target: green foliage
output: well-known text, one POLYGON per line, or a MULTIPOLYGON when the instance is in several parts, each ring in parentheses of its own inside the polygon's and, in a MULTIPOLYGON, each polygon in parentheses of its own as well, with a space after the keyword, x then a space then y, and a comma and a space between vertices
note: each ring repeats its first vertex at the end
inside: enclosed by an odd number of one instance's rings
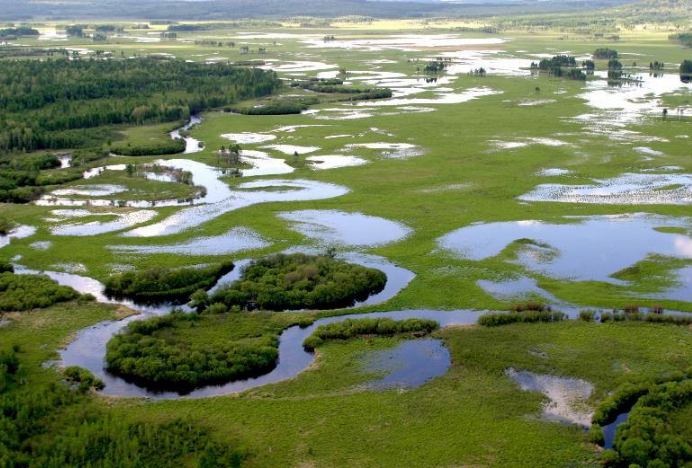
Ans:
POLYGON ((149 144, 140 144, 132 145, 128 143, 123 143, 115 145, 111 148, 112 152, 116 154, 130 156, 159 155, 163 155, 181 153, 185 150, 186 144, 183 139, 171 139, 164 142, 149 144))
MULTIPOLYGON (((191 113, 224 106, 237 101, 267 95, 280 87, 281 83, 273 72, 235 67, 225 64, 206 64, 181 61, 164 61, 142 58, 134 60, 89 60, 5 61, 0 79, 0 151, 72 148, 94 145, 92 128, 117 124, 139 125, 186 120, 191 113)), ((103 135, 101 143, 107 138, 103 135)))
POLYGON ((579 314, 579 320, 587 322, 592 322, 595 320, 596 312, 592 310, 581 310, 579 314))
POLYGON ((618 59, 618 53, 616 50, 608 48, 597 48, 593 53, 593 57, 597 59, 618 59))
POLYGON ((688 32, 681 33, 673 34, 669 35, 669 41, 677 42, 688 47, 692 47, 692 33, 688 32))
POLYGON ((85 392, 91 389, 101 390, 105 386, 102 380, 98 379, 88 370, 75 365, 64 368, 63 373, 68 380, 69 381, 77 383, 80 391, 85 392))
POLYGON ((69 174, 53 174, 48 176, 41 172, 42 170, 55 168, 60 166, 60 161, 57 156, 49 153, 42 154, 16 155, 6 156, 0 159, 0 201, 4 202, 23 203, 31 201, 40 196, 44 192, 39 186, 61 183, 81 178, 81 174, 77 173, 69 174))
POLYGON ((482 315, 477 322, 484 327, 493 327, 517 323, 559 322, 567 318, 566 314, 556 311, 540 311, 529 310, 520 312, 500 313, 482 315))
POLYGON ((246 115, 287 115, 298 114, 308 109, 311 104, 316 104, 320 101, 316 98, 312 99, 287 99, 284 98, 273 100, 266 104, 251 107, 231 108, 226 108, 225 111, 238 113, 246 115))
POLYGON ((10 28, 0 29, 0 37, 4 38, 7 37, 37 36, 40 34, 38 30, 28 27, 23 26, 15 27, 10 28))
POLYGON ((641 321, 653 323, 657 323, 672 324, 686 326, 692 325, 692 316, 686 315, 679 315, 659 313, 643 313, 638 311, 626 312, 612 311, 614 312, 602 312, 600 315, 600 321, 603 323, 611 322, 634 321, 641 321))
POLYGON ((175 329, 194 322, 201 319, 196 313, 186 314, 176 313, 169 316, 134 322, 129 325, 125 333, 117 335, 108 343, 106 359, 108 370, 134 382, 152 389, 171 389, 181 392, 186 392, 201 386, 213 384, 221 384, 229 381, 261 375, 274 368, 278 359, 278 335, 268 334, 254 340, 233 342, 226 340, 214 343, 192 343, 175 335, 175 329))
POLYGON ((260 309, 270 310, 325 309, 352 306, 356 301, 365 299, 371 294, 382 290, 386 282, 386 275, 381 271, 352 264, 326 256, 316 256, 297 253, 295 254, 277 254, 254 261, 244 269, 241 279, 219 289, 211 296, 210 303, 222 303, 230 307, 234 306, 245 307, 253 300, 260 309))
POLYGON ((685 466, 692 461, 692 445, 684 436, 676 432, 676 427, 672 424, 675 414, 692 403, 692 381, 688 380, 680 381, 678 380, 652 386, 635 403, 626 422, 618 427, 614 447, 619 457, 613 465, 624 467, 635 465, 654 468, 678 466, 685 466))
POLYGON ((134 271, 129 271, 111 276, 105 281, 105 290, 106 294, 118 297, 128 297, 140 300, 176 300, 187 301, 195 291, 208 289, 215 284, 220 277, 232 270, 234 266, 231 261, 201 268, 186 268, 168 269, 157 267, 134 271))
POLYGON ((409 334, 417 336, 422 336, 428 334, 439 327, 438 323, 432 320, 419 319, 415 318, 395 321, 389 318, 365 318, 361 319, 348 319, 344 321, 319 326, 303 343, 305 349, 311 351, 325 342, 331 340, 346 340, 356 337, 369 335, 386 336, 392 336, 400 334, 409 334))
POLYGON ((71 301, 80 298, 80 294, 70 287, 60 285, 46 275, 18 275, 8 272, 0 273, 0 311, 23 311, 47 307, 59 302, 71 301))
POLYGON ((692 60, 684 60, 681 64, 679 69, 681 80, 686 83, 692 81, 692 60))
MULTIPOLYGON (((128 421, 95 403, 87 396, 64 385, 53 383, 35 386, 27 383, 23 377, 23 367, 16 352, 0 352, 0 455, 0 467, 7 468, 23 467, 34 468, 48 467, 137 468, 145 467, 158 468, 178 466, 190 466, 220 468, 240 467, 244 457, 240 452, 227 445, 223 445, 211 439, 209 431, 186 420, 178 419, 163 423, 128 421)), ((77 371, 68 368, 65 372, 84 380, 86 375, 83 370, 77 371)))
POLYGON ((0 235, 4 236, 8 234, 12 229, 12 224, 7 218, 0 216, 0 235))

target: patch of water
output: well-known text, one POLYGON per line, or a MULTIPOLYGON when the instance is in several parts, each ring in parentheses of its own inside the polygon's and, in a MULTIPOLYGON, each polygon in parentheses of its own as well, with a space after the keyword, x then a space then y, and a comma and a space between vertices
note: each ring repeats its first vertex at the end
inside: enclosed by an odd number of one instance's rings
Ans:
POLYGON ((606 449, 612 449, 615 441, 615 437, 618 426, 626 422, 629 416, 629 412, 623 413, 617 416, 616 420, 614 422, 603 427, 604 437, 605 442, 603 448, 606 449))
POLYGON ((5 246, 9 245, 12 239, 21 239, 33 236, 37 230, 34 226, 20 225, 14 228, 6 235, 0 237, 0 248, 7 247, 5 246))
POLYGON ((276 135, 260 133, 244 132, 240 133, 234 133, 222 134, 221 137, 232 141, 238 144, 254 144, 261 143, 273 140, 277 138, 276 135))
POLYGON ((30 244, 30 247, 36 250, 45 251, 51 248, 53 242, 49 241, 37 241, 30 244))
POLYGON ((333 41, 325 41, 321 38, 306 38, 301 40, 311 48, 323 48, 370 51, 396 50, 403 51, 415 51, 423 49, 496 45, 504 43, 506 39, 496 38, 466 38, 456 34, 406 34, 402 35, 391 35, 383 37, 376 37, 361 39, 340 39, 333 41))
POLYGON ((650 173, 642 174, 629 173, 610 179, 595 179, 594 184, 586 185, 542 184, 530 192, 519 197, 520 200, 531 201, 573 203, 639 205, 644 204, 671 204, 680 205, 692 203, 692 175, 684 174, 654 174, 650 173))
MULTIPOLYGON (((641 214, 621 215, 565 218, 566 224, 553 224, 536 221, 501 222, 471 225, 452 232, 438 239, 440 247, 462 257, 477 261, 496 256, 512 242, 522 239, 530 239, 540 245, 533 245, 547 255, 519 254, 517 262, 528 268, 554 277, 584 281, 593 280, 598 281, 617 282, 611 275, 644 259, 651 254, 680 258, 692 258, 692 238, 685 235, 659 232, 656 227, 690 227, 691 219, 641 214)), ((526 245, 528 252, 533 251, 532 246, 526 245)))
POLYGON ((183 154, 190 154, 199 152, 204 149, 204 144, 200 141, 192 137, 188 136, 181 136, 181 132, 185 132, 189 131, 192 127, 201 123, 203 119, 199 116, 192 115, 188 123, 182 127, 170 133, 171 138, 176 139, 183 139, 187 145, 183 154))
POLYGON ((244 163, 252 165, 253 169, 241 169, 240 171, 243 177, 263 176, 274 175, 282 175, 292 173, 295 169, 287 164, 285 160, 271 157, 270 155, 264 152, 255 150, 241 150, 240 155, 240 160, 244 163))
MULTIPOLYGON (((240 184, 233 192, 222 182, 215 178, 215 183, 224 186, 213 196, 216 201, 185 208, 157 223, 135 229, 124 234, 125 236, 142 237, 162 236, 179 233, 191 228, 199 227, 203 223, 219 217, 228 212, 260 203, 287 201, 296 201, 317 200, 333 198, 346 194, 349 190, 345 187, 327 183, 300 179, 290 180, 259 180, 240 184), (265 188, 271 190, 256 190, 265 188)), ((208 193, 212 191, 206 184, 208 193)))
POLYGON ((398 241, 410 235, 412 230, 403 224, 378 217, 366 215, 361 213, 350 213, 333 210, 300 210, 302 211, 285 212, 279 213, 279 217, 290 222, 293 229, 324 246, 346 246, 369 247, 387 244, 398 241))
POLYGON ((296 145, 279 144, 275 145, 270 145, 262 147, 266 149, 271 149, 282 153, 288 155, 293 155, 296 153, 300 155, 305 154, 311 153, 319 150, 319 147, 311 146, 302 146, 296 145))
POLYGON ((571 170, 560 168, 547 168, 541 170, 536 173, 537 176, 544 176, 548 177, 555 176, 562 176, 571 174, 572 172, 571 170))
POLYGON ((310 164, 313 169, 320 170, 332 169, 357 166, 367 164, 368 161, 359 157, 354 156, 336 155, 321 155, 319 156, 309 156, 305 158, 310 164))
POLYGON ((490 143, 498 150, 505 150, 523 148, 532 145, 541 145, 555 147, 565 146, 569 144, 561 140, 539 137, 532 137, 528 138, 524 138, 516 141, 510 141, 490 140, 490 143))
POLYGON ((107 196, 127 191, 125 187, 119 185, 107 184, 95 184, 93 185, 83 185, 73 186, 69 188, 54 190, 50 194, 43 197, 42 198, 53 196, 68 196, 73 195, 97 197, 107 196))
POLYGON ((126 213, 106 212, 93 213, 86 210, 55 210, 50 213, 58 217, 57 221, 58 225, 50 228, 51 234, 57 236, 93 236, 123 230, 151 220, 156 217, 157 212, 150 210, 139 210, 126 213), (70 219, 86 217, 87 216, 102 216, 115 217, 115 220, 102 222, 98 221, 82 222, 69 222, 70 219))
POLYGON ((376 352, 368 358, 365 368, 367 372, 377 372, 386 374, 381 378, 368 383, 364 386, 369 389, 382 390, 396 388, 416 388, 437 377, 444 375, 451 366, 451 356, 448 349, 444 345, 441 340, 433 339, 418 339, 406 341, 393 348, 376 352))
POLYGON ((590 427, 593 410, 587 404, 594 388, 592 384, 583 380, 535 373, 523 370, 519 371, 511 368, 506 371, 507 376, 519 384, 520 388, 525 391, 535 391, 543 393, 550 400, 543 408, 543 415, 546 419, 580 425, 586 427, 590 427))
POLYGON ((397 98, 387 99, 365 102, 361 102, 356 105, 360 106, 401 106, 422 105, 445 104, 458 104, 477 99, 481 97, 493 95, 502 94, 502 91, 497 91, 487 87, 480 87, 478 88, 471 88, 461 92, 438 92, 435 97, 429 98, 397 98))
POLYGON ((108 246, 115 251, 143 254, 157 254, 162 253, 167 254, 190 255, 226 255, 247 250, 261 249, 272 245, 254 230, 244 227, 236 227, 221 235, 195 238, 185 242, 169 245, 122 245, 108 246))
POLYGON ((345 151, 349 151, 355 148, 364 148, 376 150, 381 150, 381 155, 388 158, 401 159, 424 155, 425 153, 422 147, 414 144, 404 143, 394 143, 379 142, 375 143, 358 143, 345 145, 345 151))

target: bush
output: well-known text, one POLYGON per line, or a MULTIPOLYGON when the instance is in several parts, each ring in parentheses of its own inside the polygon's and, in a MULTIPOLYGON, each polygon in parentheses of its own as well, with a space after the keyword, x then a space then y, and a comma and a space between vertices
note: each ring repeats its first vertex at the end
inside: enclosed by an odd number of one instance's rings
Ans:
POLYGON ((558 322, 567 318, 566 314, 556 311, 524 311, 522 312, 498 313, 482 315, 477 322, 482 326, 492 327, 518 323, 558 322))
POLYGON ((201 318, 195 313, 189 314, 175 313, 168 316, 133 322, 129 325, 124 333, 115 336, 107 345, 106 361, 108 370, 128 380, 151 389, 162 390, 173 390, 184 393, 204 385, 221 384, 234 380, 262 375, 274 368, 278 359, 278 337, 275 333, 239 342, 190 343, 177 337, 174 330, 186 321, 195 321, 201 318))
POLYGON ((102 390, 105 386, 102 380, 95 377, 89 370, 76 366, 69 366, 64 369, 63 372, 68 381, 74 382, 79 384, 79 389, 81 392, 85 392, 91 389, 102 390))
POLYGON ((345 340, 356 337, 369 335, 384 336, 391 336, 401 334, 410 334, 418 336, 428 334, 439 327, 438 323, 432 320, 418 319, 414 318, 410 319, 396 321, 390 318, 364 318, 362 319, 348 319, 341 322, 337 322, 320 326, 304 341, 303 345, 306 350, 311 351, 320 346, 326 341, 333 340, 345 340))
POLYGON ((48 307, 57 303, 75 300, 79 298, 80 294, 72 288, 60 285, 46 275, 18 275, 8 272, 0 273, 0 311, 6 312, 13 311, 23 311, 48 307))
POLYGON ((277 254, 254 261, 245 268, 240 279, 217 290, 208 301, 212 303, 222 303, 229 307, 258 307, 265 310, 327 309, 351 306, 357 301, 366 299, 370 294, 381 291, 386 284, 386 275, 381 271, 352 264, 326 256, 298 254, 277 254))
POLYGON ((593 322, 595 319, 596 312, 591 310, 584 310, 579 312, 579 320, 587 322, 593 322))
POLYGON ((126 272, 109 277, 105 283, 105 290, 106 294, 117 297, 126 297, 146 301, 176 300, 187 301, 195 291, 208 289, 214 285, 219 278, 232 270, 234 266, 232 262, 225 262, 220 264, 201 268, 190 268, 168 269, 153 267, 142 270, 126 272))

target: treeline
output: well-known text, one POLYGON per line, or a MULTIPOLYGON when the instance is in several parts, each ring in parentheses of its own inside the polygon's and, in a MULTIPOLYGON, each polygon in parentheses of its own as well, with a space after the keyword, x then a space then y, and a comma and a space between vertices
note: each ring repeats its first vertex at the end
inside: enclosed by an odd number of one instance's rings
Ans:
POLYGON ((0 312, 25 311, 37 308, 44 308, 60 302, 65 302, 79 299, 88 300, 93 300, 93 296, 80 294, 72 288, 60 285, 55 281, 44 275, 18 275, 7 271, 0 274, 0 312))
POLYGON ((357 301, 365 299, 373 293, 381 291, 384 287, 387 279, 385 274, 379 270, 348 263, 325 255, 277 254, 259 259, 246 266, 240 279, 218 289, 208 300, 208 304, 221 303, 227 307, 254 308, 279 311, 290 309, 329 309, 352 306, 357 301))
MULTIPOLYGON (((145 58, 130 60, 88 60, 4 61, 0 78, 0 152, 71 148, 94 145, 91 129, 109 125, 139 125, 186 120, 190 115, 211 108, 219 108, 237 101, 268 95, 280 87, 281 83, 274 72, 236 67, 226 64, 203 64, 174 60, 162 61, 145 58)), ((104 134, 99 140, 102 144, 107 139, 104 134)))
POLYGON ((319 99, 315 98, 294 99, 287 99, 283 98, 273 100, 268 103, 256 106, 236 107, 226 107, 223 111, 247 115, 290 115, 299 114, 308 109, 311 105, 319 103, 319 99))
POLYGON ((365 318, 361 319, 350 319, 329 324, 321 325, 308 337, 304 341, 303 345, 306 350, 311 351, 328 341, 335 340, 347 340, 352 338, 372 335, 381 336, 391 336, 405 334, 420 336, 427 335, 439 327, 438 323, 433 320, 420 319, 414 318, 396 321, 390 318, 365 318))
POLYGON ((81 173, 73 171, 64 171, 42 172, 47 169, 52 169, 60 167, 60 159, 53 154, 45 153, 43 154, 17 155, 6 155, 0 158, 0 202, 25 203, 33 200, 42 195, 44 186, 64 183, 82 178, 81 173))
POLYGON ((144 144, 140 143, 133 146, 129 143, 121 144, 116 144, 111 147, 111 151, 115 154, 129 156, 160 155, 176 154, 184 151, 186 147, 186 141, 180 138, 178 139, 172 139, 150 144, 144 144))
POLYGON ((306 81, 298 81, 291 83, 290 87, 298 88, 320 93, 330 94, 337 93, 350 94, 355 95, 348 100, 366 100, 387 98, 391 98, 393 94, 391 90, 387 88, 360 88, 348 86, 344 86, 342 80, 326 80, 313 79, 306 81))
MULTIPOLYGON (((199 468, 223 468, 240 467, 245 456, 235 448, 216 442, 209 431, 189 420, 177 419, 164 423, 131 421, 118 415, 115 411, 100 406, 85 393, 60 382, 36 385, 26 379, 26 370, 16 347, 12 350, 0 351, 0 466, 4 468, 33 468, 54 467, 77 468, 87 467, 96 468, 166 468, 184 466, 195 466, 199 468)), ((85 378, 81 373, 77 378, 85 378)))
POLYGON ((240 341, 202 342, 188 341, 176 335, 175 329, 201 319, 197 312, 187 313, 173 313, 168 316, 141 321, 132 322, 124 333, 116 335, 107 345, 106 361, 108 370, 139 385, 155 390, 171 390, 186 393, 200 386, 225 383, 229 381, 261 375, 268 372, 275 367, 278 359, 278 336, 274 334, 266 334, 257 338, 240 341))
POLYGON ((168 268, 154 267, 133 271, 129 271, 111 276, 105 281, 105 291, 109 296, 124 297, 145 301, 153 301, 172 300, 187 301, 194 292, 201 289, 205 290, 211 288, 222 276, 231 271, 235 266, 231 261, 201 268, 168 268))
POLYGON ((15 27, 0 29, 0 38, 5 38, 29 36, 37 36, 41 33, 35 29, 28 27, 20 26, 15 28, 15 27))
POLYGON ((676 42, 688 47, 692 47, 692 33, 687 32, 685 33, 680 33, 672 34, 668 37, 670 41, 676 42))

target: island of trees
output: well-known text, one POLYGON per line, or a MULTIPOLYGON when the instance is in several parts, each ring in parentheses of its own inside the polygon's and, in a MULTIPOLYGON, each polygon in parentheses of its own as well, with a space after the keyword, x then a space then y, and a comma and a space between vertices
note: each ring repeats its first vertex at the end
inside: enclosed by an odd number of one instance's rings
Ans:
POLYGON ((201 289, 205 290, 210 288, 223 276, 234 268, 233 262, 224 262, 219 264, 200 268, 175 268, 177 269, 155 267, 134 271, 129 271, 109 277, 105 283, 105 293, 115 297, 126 297, 141 301, 187 301, 194 292, 201 289))
POLYGON ((230 309, 255 308, 266 310, 330 309, 351 306, 384 288, 387 276, 379 270, 364 267, 336 259, 329 255, 310 255, 296 253, 294 254, 277 254, 256 260, 245 268, 240 279, 219 289, 210 297, 196 295, 196 306, 202 309, 209 307, 230 309))

